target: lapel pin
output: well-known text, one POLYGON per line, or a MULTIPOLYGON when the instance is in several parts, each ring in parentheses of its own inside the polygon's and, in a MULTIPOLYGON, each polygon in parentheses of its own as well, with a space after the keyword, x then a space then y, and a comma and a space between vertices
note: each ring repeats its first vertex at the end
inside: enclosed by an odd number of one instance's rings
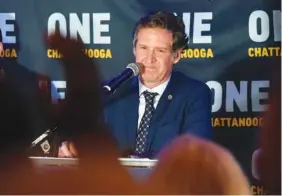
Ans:
POLYGON ((168 100, 172 100, 173 96, 172 95, 168 95, 168 100))

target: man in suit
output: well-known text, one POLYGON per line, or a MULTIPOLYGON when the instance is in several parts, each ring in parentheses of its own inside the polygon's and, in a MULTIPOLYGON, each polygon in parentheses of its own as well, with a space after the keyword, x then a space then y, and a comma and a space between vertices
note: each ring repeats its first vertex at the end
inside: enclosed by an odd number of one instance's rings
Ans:
MULTIPOLYGON (((119 148, 124 156, 136 157, 153 157, 166 145, 170 143, 173 139, 182 134, 190 133, 200 137, 210 139, 212 131, 211 120, 211 95, 210 90, 207 85, 194 79, 190 78, 179 72, 173 71, 174 65, 179 62, 182 50, 187 47, 188 38, 185 32, 185 27, 182 18, 178 17, 171 13, 163 12, 157 12, 141 18, 137 23, 134 31, 133 46, 133 52, 135 57, 136 63, 140 64, 140 72, 138 76, 132 78, 118 89, 108 100, 105 107, 105 119, 117 141, 119 148)), ((70 157, 74 155, 67 147, 67 145, 61 145, 59 156, 66 157, 70 157)))

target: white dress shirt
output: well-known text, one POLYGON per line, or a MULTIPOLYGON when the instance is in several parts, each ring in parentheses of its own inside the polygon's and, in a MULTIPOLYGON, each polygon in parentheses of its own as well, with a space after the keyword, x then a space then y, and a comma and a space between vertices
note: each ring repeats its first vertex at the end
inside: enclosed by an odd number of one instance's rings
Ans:
POLYGON ((141 120, 145 111, 145 107, 146 103, 144 95, 142 93, 147 90, 150 92, 154 92, 159 94, 156 97, 155 95, 154 104, 154 108, 156 109, 158 103, 163 93, 167 86, 170 79, 170 76, 167 80, 161 84, 151 89, 150 89, 142 84, 140 80, 139 81, 139 100, 138 123, 138 127, 139 127, 141 120))

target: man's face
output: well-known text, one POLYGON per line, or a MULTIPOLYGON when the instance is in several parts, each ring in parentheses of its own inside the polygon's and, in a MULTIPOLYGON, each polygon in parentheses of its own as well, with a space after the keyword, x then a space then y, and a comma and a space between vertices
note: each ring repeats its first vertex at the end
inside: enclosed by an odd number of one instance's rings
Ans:
POLYGON ((167 80, 171 73, 173 68, 173 65, 179 61, 181 56, 181 49, 175 53, 172 52, 173 37, 172 33, 164 29, 158 28, 141 28, 137 35, 137 42, 133 52, 134 52, 135 58, 136 63, 141 63, 142 65, 140 71, 141 80, 143 83, 145 85, 153 87, 158 85, 162 83, 167 80))

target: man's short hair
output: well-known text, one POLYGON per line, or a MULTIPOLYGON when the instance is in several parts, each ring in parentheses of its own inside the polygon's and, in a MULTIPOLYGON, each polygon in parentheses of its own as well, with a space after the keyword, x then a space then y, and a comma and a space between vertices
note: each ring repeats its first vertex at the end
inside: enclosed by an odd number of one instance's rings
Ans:
POLYGON ((185 25, 182 18, 178 16, 176 16, 172 13, 168 12, 164 12, 158 11, 159 12, 154 12, 141 18, 136 24, 134 29, 133 36, 133 42, 134 46, 136 45, 137 41, 137 35, 140 29, 143 28, 160 28, 165 29, 173 33, 173 41, 172 48, 173 52, 175 52, 180 49, 186 49, 188 45, 188 37, 185 32, 185 25))

